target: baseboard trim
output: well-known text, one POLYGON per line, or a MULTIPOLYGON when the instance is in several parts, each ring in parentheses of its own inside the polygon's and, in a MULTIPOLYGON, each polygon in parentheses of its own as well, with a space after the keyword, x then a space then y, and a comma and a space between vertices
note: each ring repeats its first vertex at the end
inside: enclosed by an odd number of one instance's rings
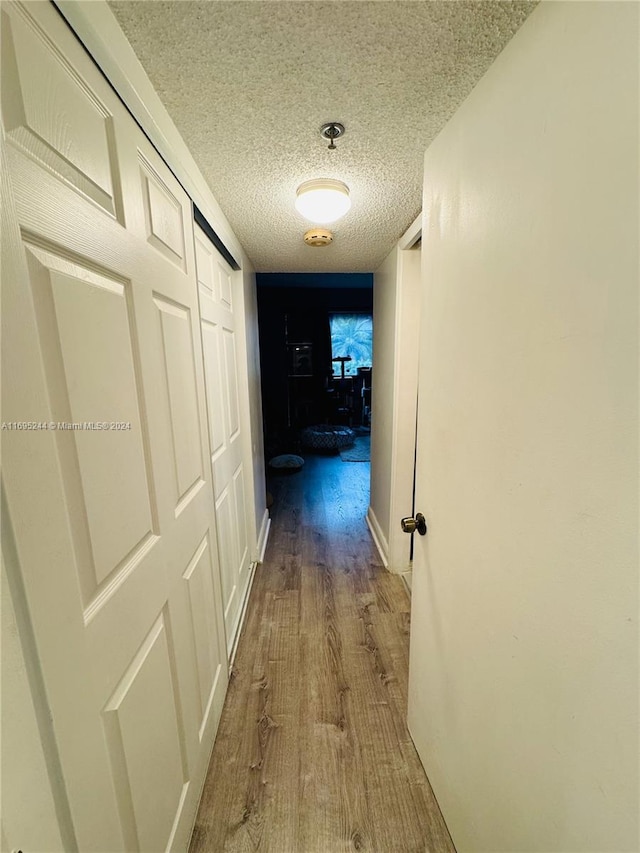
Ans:
POLYGON ((265 509, 258 539, 258 545, 257 549, 258 553, 258 563, 262 563, 264 560, 264 556, 270 531, 271 524, 271 520, 267 509, 265 509))
POLYGON ((239 614, 234 630, 234 636, 228 659, 229 672, 231 672, 246 614, 251 591, 256 572, 257 566, 263 562, 271 524, 271 520, 266 509, 263 517, 257 545, 258 559, 251 563, 249 571, 249 577, 247 581, 239 614))
POLYGON ((412 592, 412 571, 411 570, 404 572, 400 573, 400 575, 410 596, 412 592))
POLYGON ((383 564, 387 570, 389 566, 388 554, 389 550, 387 541, 383 533, 379 523, 370 505, 366 515, 366 521, 375 544, 383 564))
POLYGON ((245 587, 243 599, 238 618, 236 623, 232 645, 229 653, 228 662, 229 673, 231 672, 244 622, 246 615, 250 594, 258 563, 255 561, 250 565, 249 572, 249 577, 245 587))

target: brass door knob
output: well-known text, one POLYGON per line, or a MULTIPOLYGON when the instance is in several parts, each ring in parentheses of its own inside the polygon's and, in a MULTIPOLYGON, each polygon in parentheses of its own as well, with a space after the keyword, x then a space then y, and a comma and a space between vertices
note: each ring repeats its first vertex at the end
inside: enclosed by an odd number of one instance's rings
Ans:
POLYGON ((427 531, 426 519, 422 513, 417 513, 415 517, 406 517, 401 520, 401 526, 403 531, 410 534, 416 531, 421 535, 425 535, 427 531))

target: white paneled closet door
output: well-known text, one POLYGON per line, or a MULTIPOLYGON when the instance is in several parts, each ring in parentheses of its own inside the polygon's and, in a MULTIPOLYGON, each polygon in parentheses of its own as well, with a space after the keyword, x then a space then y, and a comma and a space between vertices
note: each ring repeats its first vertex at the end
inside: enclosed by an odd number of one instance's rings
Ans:
POLYGON ((203 231, 195 225, 195 249, 200 301, 201 323, 209 421, 211 458, 218 535, 219 539, 221 580, 228 651, 231 652, 241 616, 245 591, 250 578, 250 555, 247 532, 249 528, 245 485, 246 469, 243 459, 243 431, 247 428, 240 416, 237 346, 237 308, 235 304, 233 272, 203 231))
POLYGON ((227 685, 226 651, 218 560, 190 201, 50 4, 10 2, 2 8, 3 119, 8 186, 4 186, 3 375, 3 480, 9 512, 3 523, 14 537, 16 558, 7 569, 22 589, 52 721, 52 751, 61 773, 50 772, 54 798, 69 817, 63 833, 80 852, 185 850, 227 685))

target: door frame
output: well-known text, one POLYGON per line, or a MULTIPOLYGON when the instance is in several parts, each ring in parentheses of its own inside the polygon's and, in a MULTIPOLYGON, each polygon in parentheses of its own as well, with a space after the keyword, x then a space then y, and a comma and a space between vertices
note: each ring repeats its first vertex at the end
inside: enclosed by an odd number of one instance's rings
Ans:
POLYGON ((367 523, 384 566, 391 572, 401 574, 409 589, 411 580, 411 539, 400 529, 400 518, 412 514, 414 481, 418 375, 418 355, 420 331, 421 269, 420 251, 416 249, 422 234, 422 214, 419 214, 374 275, 374 359, 372 385, 372 422, 371 497, 367 515, 367 523), (388 288, 388 309, 394 313, 382 335, 376 327, 377 287, 388 288), (393 364, 385 369, 382 378, 380 360, 393 359, 393 364))
POLYGON ((422 212, 398 242, 398 296, 396 326, 396 373, 395 377, 396 403, 394 407, 394 443, 392 454, 389 536, 389 566, 400 572, 410 592, 412 572, 412 537, 403 532, 400 526, 400 518, 413 514, 414 504, 416 434, 421 316, 422 267, 421 261, 422 212))

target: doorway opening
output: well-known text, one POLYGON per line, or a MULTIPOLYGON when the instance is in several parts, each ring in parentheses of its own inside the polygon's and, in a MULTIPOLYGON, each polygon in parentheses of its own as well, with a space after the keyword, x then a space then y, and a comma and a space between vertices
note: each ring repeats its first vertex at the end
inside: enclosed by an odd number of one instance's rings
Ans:
POLYGON ((319 449, 339 451, 344 439, 319 441, 317 447, 308 441, 310 428, 335 426, 354 431, 357 437, 370 429, 371 410, 373 274, 281 274, 257 274, 258 311, 265 448, 266 463, 276 455, 319 449))

